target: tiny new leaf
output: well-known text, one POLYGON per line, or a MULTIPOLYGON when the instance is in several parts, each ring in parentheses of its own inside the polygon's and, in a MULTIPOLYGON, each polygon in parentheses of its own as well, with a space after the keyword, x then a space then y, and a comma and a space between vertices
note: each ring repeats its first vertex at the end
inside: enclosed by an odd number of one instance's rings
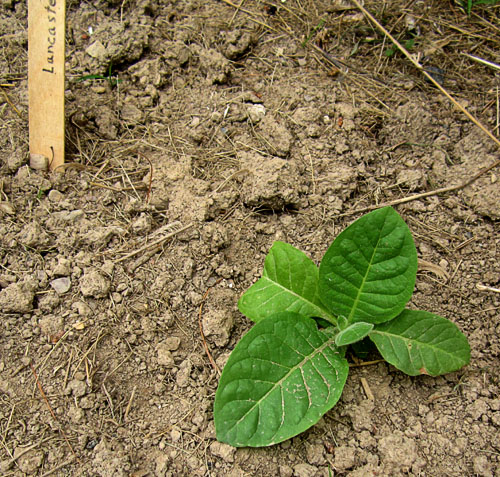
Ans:
POLYGON ((360 218, 339 234, 327 251, 320 265, 319 276, 320 297, 326 308, 335 315, 344 315, 349 323, 361 321, 376 324, 391 320, 401 312, 411 297, 415 285, 417 266, 417 254, 411 233, 404 221, 392 207, 385 207, 369 213, 360 218))
POLYGON ((376 326, 369 335, 370 339, 375 343, 380 353, 385 360, 400 370, 411 376, 426 374, 435 376, 455 371, 470 362, 470 349, 467 339, 454 323, 444 318, 425 311, 405 310, 393 320, 376 326))
POLYGON ((250 319, 257 322, 277 312, 284 311, 292 311, 307 317, 320 317, 330 322, 334 322, 334 318, 324 307, 318 297, 318 267, 303 252, 286 243, 278 241, 273 244, 266 258, 262 277, 243 294, 238 303, 239 310, 250 319))
POLYGON ((337 348, 333 337, 318 330, 315 320, 290 312, 283 312, 269 316, 256 324, 237 344, 224 368, 215 398, 214 412, 217 440, 236 446, 265 446, 275 444, 299 434, 313 425, 338 401, 348 375, 348 364, 337 348))
POLYGON ((358 322, 352 324, 343 330, 339 332, 336 336, 335 342, 338 347, 342 346, 346 346, 360 341, 368 335, 374 326, 372 323, 358 322))

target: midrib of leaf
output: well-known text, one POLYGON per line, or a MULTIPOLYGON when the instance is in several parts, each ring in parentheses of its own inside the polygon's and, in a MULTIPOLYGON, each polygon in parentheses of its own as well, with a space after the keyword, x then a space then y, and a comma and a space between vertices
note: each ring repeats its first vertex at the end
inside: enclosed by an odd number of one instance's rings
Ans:
POLYGON ((361 298, 362 290, 367 279, 376 251, 381 239, 382 230, 381 230, 378 238, 377 243, 373 249, 372 255, 370 258, 369 264, 362 280, 361 286, 359 287, 357 295, 355 299, 348 318, 349 323, 357 308, 361 298))
MULTIPOLYGON (((275 285, 284 291, 292 295, 298 299, 307 303, 313 307, 314 309, 318 311, 318 317, 324 318, 331 322, 332 324, 336 325, 337 323, 336 318, 326 310, 320 307, 313 302, 309 300, 295 292, 290 288, 288 288, 273 280, 266 275, 261 278, 268 281, 272 284, 275 285)), ((266 303, 271 300, 275 298, 273 295, 266 303)))
MULTIPOLYGON (((397 334, 384 331, 380 331, 374 330, 369 334, 377 334, 388 338, 393 349, 395 354, 397 354, 392 341, 392 338, 396 338, 405 342, 407 347, 409 342, 412 342, 417 344, 431 349, 435 352, 445 353, 452 358, 456 360, 456 356, 453 353, 446 350, 437 346, 432 345, 426 342, 418 341, 418 339, 413 339, 402 336, 397 334)), ((409 359, 413 364, 413 360, 410 353, 408 353, 409 359)), ((419 353, 423 361, 425 361, 422 356, 419 347, 419 353)))
MULTIPOLYGON (((294 372, 298 369, 301 369, 301 374, 303 377, 302 370, 302 368, 307 361, 310 360, 319 353, 322 353, 325 348, 333 344, 334 346, 334 339, 332 338, 324 342, 319 348, 315 348, 312 354, 306 355, 302 361, 290 369, 288 373, 285 375, 271 387, 269 391, 262 396, 258 401, 255 401, 254 405, 250 408, 245 413, 234 425, 233 427, 238 426, 243 419, 257 406, 261 404, 261 402, 265 400, 267 396, 279 386, 282 390, 282 383, 294 372)), ((308 398, 309 402, 308 410, 310 406, 311 400, 309 396, 308 398)), ((282 418, 281 422, 283 422, 284 408, 282 411, 282 418)), ((302 378, 307 389, 307 385, 307 384, 304 378, 302 378)), ((300 354, 303 354, 295 350, 294 350, 300 354)), ((310 394, 308 390, 308 396, 311 395, 310 394)), ((328 363, 330 361, 327 359, 328 363)), ((325 378, 319 373, 323 378, 325 378)))

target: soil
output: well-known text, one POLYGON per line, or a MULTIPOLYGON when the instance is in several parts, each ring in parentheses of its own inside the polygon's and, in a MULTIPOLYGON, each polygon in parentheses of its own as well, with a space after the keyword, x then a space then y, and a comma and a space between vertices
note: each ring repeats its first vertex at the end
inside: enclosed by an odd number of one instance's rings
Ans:
MULTIPOLYGON (((498 147, 463 115, 399 53, 390 53, 388 41, 345 1, 242 2, 241 8, 216 0, 67 2, 67 166, 55 173, 29 168, 27 117, 27 2, 0 0, 1 49, 0 72, 2 87, 0 241, 0 459, 2 476, 331 476, 500 476, 500 207, 499 169, 493 169, 463 190, 414 200, 396 207, 413 231, 421 264, 411 305, 452 319, 471 340, 472 363, 458 372, 440 377, 408 377, 385 363, 353 367, 340 402, 309 431, 279 445, 261 449, 235 449, 215 440, 212 406, 219 376, 204 350, 200 319, 211 355, 220 368, 250 323, 237 309, 237 298, 260 276, 265 255, 275 240, 288 241, 318 262, 335 236, 359 215, 355 210, 460 183, 498 158, 498 147), (109 79, 78 79, 111 71, 109 79), (360 380, 365 377, 374 399, 366 394, 360 380)), ((366 2, 365 6, 402 42, 415 38, 412 50, 449 91, 498 136, 498 73, 460 54, 465 51, 499 64, 499 6, 476 6, 469 17, 453 2, 366 2)))

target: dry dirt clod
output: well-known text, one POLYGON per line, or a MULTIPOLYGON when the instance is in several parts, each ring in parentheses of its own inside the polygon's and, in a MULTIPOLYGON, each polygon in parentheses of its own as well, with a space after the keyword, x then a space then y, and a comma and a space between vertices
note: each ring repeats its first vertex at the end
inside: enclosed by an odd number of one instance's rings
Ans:
POLYGON ((210 84, 225 84, 229 79, 231 70, 229 61, 220 53, 213 49, 198 48, 199 59, 202 71, 206 73, 207 82, 210 84))
POLYGON ((0 212, 5 213, 3 214, 14 215, 15 213, 15 209, 13 205, 9 202, 5 201, 0 201, 0 212))
POLYGON ((324 456, 324 448, 322 444, 307 444, 306 447, 306 452, 307 460, 309 464, 319 466, 317 465, 322 465, 326 464, 326 460, 324 456))
MULTIPOLYGON (((43 451, 39 450, 32 450, 19 457, 16 462, 23 473, 30 475, 34 475, 42 465, 44 457, 43 451)), ((16 447, 14 450, 14 458, 19 455, 23 453, 23 447, 16 447)))
POLYGON ((75 302, 71 305, 71 308, 77 311, 79 315, 84 316, 89 316, 92 312, 92 308, 91 310, 90 306, 83 302, 79 301, 75 302))
POLYGON ((23 245, 34 248, 43 248, 49 246, 52 241, 51 237, 48 234, 44 229, 39 223, 34 221, 30 223, 25 227, 21 231, 18 235, 18 239, 23 245))
POLYGON ((53 189, 51 190, 50 190, 47 197, 48 197, 49 201, 54 202, 52 203, 57 203, 61 202, 64 198, 64 193, 63 195, 60 191, 53 189))
POLYGON ((293 475, 296 477, 314 477, 318 475, 318 468, 315 466, 309 464, 303 463, 294 466, 293 471, 293 475))
POLYGON ((64 318, 61 316, 51 315, 47 315, 40 318, 39 325, 40 329, 43 334, 50 338, 60 336, 61 332, 63 332, 64 328, 64 318))
POLYGON ((356 462, 355 448, 348 446, 339 446, 335 448, 334 459, 334 464, 337 471, 343 472, 354 467, 356 462))
POLYGON ((474 471, 478 476, 483 477, 493 477, 492 464, 488 460, 486 456, 480 455, 481 456, 476 456, 473 460, 474 471))
POLYGON ((244 203, 251 207, 258 207, 267 208, 273 210, 281 210, 286 206, 292 206, 298 202, 298 194, 297 190, 293 185, 293 178, 296 173, 296 168, 286 160, 276 157, 269 158, 256 153, 239 152, 239 156, 243 168, 248 170, 250 173, 244 176, 241 194, 244 203))
POLYGON ((266 109, 264 105, 260 104, 253 104, 248 107, 248 116, 252 123, 256 124, 258 123, 265 117, 266 113, 266 109))
POLYGON ((222 347, 226 345, 229 342, 231 331, 234 325, 234 318, 232 312, 229 310, 222 310, 219 309, 215 310, 209 310, 204 313, 202 321, 204 335, 212 338, 217 346, 222 347))
POLYGON ((107 54, 106 49, 102 43, 101 41, 97 40, 91 44, 87 47, 86 52, 88 55, 102 63, 104 62, 107 54))
POLYGON ((69 276, 71 273, 71 261, 65 258, 61 257, 60 257, 57 264, 52 271, 53 275, 56 276, 69 276))
POLYGON ((275 154, 281 157, 286 157, 290 151, 291 145, 293 141, 293 138, 290 132, 284 124, 276 119, 270 114, 267 114, 262 120, 259 125, 259 130, 265 139, 268 146, 275 154))
POLYGON ((108 295, 110 288, 110 283, 109 279, 98 271, 94 269, 86 269, 83 276, 80 279, 80 290, 83 296, 87 297, 102 298, 108 295))
POLYGON ((166 349, 170 351, 176 351, 179 347, 181 341, 180 338, 176 337, 169 337, 162 343, 165 348, 166 349))
POLYGON ((2 290, 0 292, 0 310, 4 313, 25 313, 30 312, 33 308, 33 303, 35 295, 33 288, 28 283, 12 283, 2 290))
POLYGON ((381 455, 381 462, 386 465, 388 465, 403 472, 408 472, 418 455, 415 441, 402 435, 400 432, 395 432, 387 436, 382 437, 378 444, 378 448, 381 455))
POLYGON ((175 364, 173 357, 168 345, 164 342, 158 344, 156 351, 157 351, 157 361, 160 366, 164 366, 168 368, 172 368, 175 364))
POLYGON ((79 398, 85 396, 87 393, 87 388, 85 382, 77 379, 72 379, 68 384, 66 392, 69 394, 72 393, 75 397, 79 398))
POLYGON ((216 441, 210 445, 210 450, 212 454, 223 459, 226 462, 233 463, 236 450, 235 448, 227 444, 216 441))
POLYGON ((279 467, 280 477, 292 477, 293 473, 293 469, 290 466, 286 465, 280 465, 279 467))

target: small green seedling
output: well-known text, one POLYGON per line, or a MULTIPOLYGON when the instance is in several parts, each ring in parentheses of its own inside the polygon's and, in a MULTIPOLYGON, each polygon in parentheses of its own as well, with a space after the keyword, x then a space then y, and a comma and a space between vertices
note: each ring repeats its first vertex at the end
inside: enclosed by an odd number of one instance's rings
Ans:
POLYGON ((404 309, 413 294, 417 270, 417 253, 410 230, 393 208, 385 207, 361 217, 341 233, 329 247, 318 268, 303 252, 283 242, 275 242, 265 260, 263 276, 243 294, 238 303, 240 311, 256 323, 233 350, 224 368, 215 397, 214 414, 217 439, 236 447, 250 446, 257 447, 276 444, 307 430, 338 402, 346 381, 349 367, 344 353, 349 345, 359 345, 366 337, 374 343, 385 360, 408 375, 439 375, 457 370, 470 361, 470 349, 467 339, 453 322, 429 312, 404 309))
MULTIPOLYGON (((395 54, 398 50, 398 49, 395 45, 385 50, 384 55, 389 58, 395 55, 395 54)), ((405 49, 409 51, 414 47, 415 41, 415 37, 412 38, 407 40, 403 43, 405 49)))
POLYGON ((494 5, 500 2, 498 1, 500 0, 458 0, 458 3, 462 9, 466 12, 468 16, 470 16, 473 8, 479 5, 494 5))
POLYGON ((118 77, 112 75, 112 64, 110 63, 108 70, 107 75, 96 74, 84 75, 78 78, 77 77, 77 82, 80 82, 88 80, 107 80, 109 83, 111 88, 115 87, 116 85, 122 81, 122 80, 118 79, 118 77))

